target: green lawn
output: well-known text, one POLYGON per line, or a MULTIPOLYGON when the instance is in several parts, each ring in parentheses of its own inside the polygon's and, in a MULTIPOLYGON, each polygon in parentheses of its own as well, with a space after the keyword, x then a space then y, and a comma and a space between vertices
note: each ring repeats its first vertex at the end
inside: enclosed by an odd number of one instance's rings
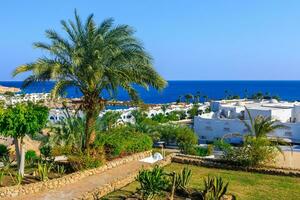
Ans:
MULTIPOLYGON (((190 186, 194 188, 201 189, 203 182, 203 177, 209 175, 213 175, 222 176, 225 180, 230 182, 229 187, 229 192, 235 194, 239 199, 244 200, 295 200, 300 199, 300 178, 287 177, 283 176, 268 175, 253 173, 234 171, 217 169, 200 167, 194 166, 188 166, 192 171, 192 178, 190 186)), ((116 197, 119 195, 123 195, 127 193, 126 191, 133 192, 139 184, 135 182, 125 187, 121 190, 113 193, 109 195, 110 199, 116 199, 110 197, 116 197)), ((164 168, 168 171, 179 171, 185 166, 182 164, 173 163, 164 168)))

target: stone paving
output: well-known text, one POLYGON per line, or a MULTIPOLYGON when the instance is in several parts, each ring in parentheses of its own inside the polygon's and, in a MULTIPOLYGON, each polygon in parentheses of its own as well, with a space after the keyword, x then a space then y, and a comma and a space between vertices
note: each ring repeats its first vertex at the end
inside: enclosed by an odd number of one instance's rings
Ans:
POLYGON ((132 162, 113 168, 102 173, 97 174, 90 176, 84 178, 78 182, 69 184, 61 188, 42 192, 40 193, 20 196, 12 198, 7 198, 5 199, 14 200, 59 200, 61 199, 66 200, 70 200, 82 196, 84 193, 93 191, 100 187, 104 185, 126 177, 135 172, 145 167, 149 166, 149 164, 143 162, 137 161, 132 161, 132 162))

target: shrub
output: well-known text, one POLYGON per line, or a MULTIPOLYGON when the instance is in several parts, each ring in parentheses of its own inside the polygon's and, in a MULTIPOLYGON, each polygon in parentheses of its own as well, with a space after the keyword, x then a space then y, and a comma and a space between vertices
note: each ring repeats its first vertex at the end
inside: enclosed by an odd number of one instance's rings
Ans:
POLYGON ((6 145, 2 144, 0 144, 0 157, 3 157, 8 155, 8 149, 6 145))
POLYGON ((25 155, 25 161, 29 163, 30 164, 34 164, 32 163, 38 159, 38 157, 35 151, 33 150, 28 150, 25 155))
POLYGON ((123 127, 119 127, 112 129, 106 133, 103 133, 98 136, 95 144, 98 148, 99 147, 103 146, 105 150, 106 156, 111 157, 116 157, 129 154, 145 151, 151 149, 153 144, 152 140, 148 135, 141 133, 137 131, 133 128, 126 126, 123 127))
POLYGON ((164 172, 162 168, 158 166, 156 166, 151 170, 141 170, 136 178, 136 181, 138 181, 140 185, 140 189, 139 187, 138 190, 142 195, 142 199, 153 199, 157 197, 162 195, 163 190, 165 190, 169 183, 169 182, 166 178, 164 172))
POLYGON ((194 146, 198 143, 198 139, 196 134, 189 128, 185 126, 179 127, 176 139, 178 145, 181 152, 185 154, 194 154, 194 146))
POLYGON ((88 156, 84 154, 79 154, 81 155, 72 155, 68 157, 68 159, 70 166, 73 171, 80 171, 80 170, 96 168, 100 166, 104 163, 104 159, 102 157, 98 156, 88 156))
POLYGON ((246 136, 245 139, 243 146, 239 147, 233 147, 223 142, 220 142, 218 147, 224 152, 224 156, 225 160, 229 161, 233 164, 246 167, 264 165, 264 164, 274 162, 274 158, 275 158, 279 150, 274 146, 272 146, 272 144, 268 138, 262 137, 258 137, 246 136))
POLYGON ((195 153, 196 151, 195 155, 200 156, 207 156, 208 154, 208 148, 204 147, 195 147, 195 153))
POLYGON ((67 155, 71 155, 77 152, 74 152, 72 147, 70 146, 63 146, 55 145, 55 146, 51 148, 51 156, 56 156, 67 155))
POLYGON ((259 138, 248 136, 246 138, 243 146, 235 151, 234 150, 235 156, 235 161, 239 164, 245 166, 256 166, 263 165, 269 163, 274 162, 274 157, 275 159, 278 152, 278 150, 276 147, 272 146, 270 141, 266 138, 259 138))
POLYGON ((51 146, 49 145, 43 145, 43 146, 39 148, 41 156, 45 158, 47 158, 51 157, 51 146))
POLYGON ((194 117, 199 115, 202 114, 203 111, 201 110, 199 110, 199 105, 195 104, 194 104, 191 109, 190 109, 186 112, 189 114, 189 118, 192 119, 194 119, 194 117))

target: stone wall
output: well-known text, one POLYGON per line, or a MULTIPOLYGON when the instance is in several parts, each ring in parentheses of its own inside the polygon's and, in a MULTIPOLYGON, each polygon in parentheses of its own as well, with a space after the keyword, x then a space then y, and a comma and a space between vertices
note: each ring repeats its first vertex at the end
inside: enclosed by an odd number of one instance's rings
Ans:
POLYGON ((100 167, 83 171, 76 172, 62 177, 61 178, 53 179, 43 182, 39 182, 25 185, 5 187, 0 188, 0 197, 1 199, 11 197, 15 197, 21 195, 38 193, 39 192, 51 189, 59 188, 65 185, 72 183, 74 183, 80 180, 85 177, 100 173, 107 170, 124 164, 133 161, 142 159, 151 155, 153 153, 150 151, 145 152, 139 153, 122 158, 116 159, 112 161, 108 162, 104 165, 100 167))
MULTIPOLYGON (((84 194, 80 197, 76 198, 76 200, 90 200, 99 199, 104 196, 116 190, 120 189, 134 181, 136 176, 138 175, 139 170, 132 173, 128 176, 124 178, 105 185, 105 186, 100 187, 95 190, 88 192, 84 194)), ((172 157, 176 156, 174 155, 176 154, 169 154, 169 155, 165 157, 165 159, 158 162, 155 164, 162 167, 167 165, 171 163, 172 161, 172 157)), ((145 169, 149 169, 156 165, 150 165, 144 168, 145 169)))
POLYGON ((300 177, 300 170, 294 170, 282 169, 274 168, 254 167, 244 167, 232 165, 229 164, 224 162, 221 162, 221 160, 212 159, 208 159, 202 158, 198 156, 185 155, 181 154, 177 154, 177 155, 172 157, 172 162, 184 164, 189 164, 199 166, 208 167, 212 168, 225 169, 241 171, 253 172, 265 174, 276 175, 287 176, 300 177))

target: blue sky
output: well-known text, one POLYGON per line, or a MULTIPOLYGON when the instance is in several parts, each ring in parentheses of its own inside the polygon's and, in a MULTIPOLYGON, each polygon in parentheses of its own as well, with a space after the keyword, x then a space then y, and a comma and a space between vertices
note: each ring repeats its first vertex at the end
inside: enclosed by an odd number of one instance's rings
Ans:
POLYGON ((0 33, 0 80, 22 80, 23 76, 13 79, 11 77, 11 71, 18 65, 32 61, 44 53, 32 48, 32 43, 38 41, 45 41, 44 31, 50 28, 61 31, 60 20, 72 18, 75 7, 84 19, 88 14, 94 13, 96 20, 100 23, 104 18, 113 17, 118 24, 128 24, 134 27, 137 31, 136 35, 143 41, 146 48, 155 59, 155 66, 165 79, 170 80, 300 80, 300 1, 254 0, 250 1, 228 0, 211 1, 188 0, 184 1, 180 0, 111 0, 107 1, 75 0, 47 0, 42 1, 30 0, 23 1, 9 0, 0 2, 0 20, 1 24, 0 33))

